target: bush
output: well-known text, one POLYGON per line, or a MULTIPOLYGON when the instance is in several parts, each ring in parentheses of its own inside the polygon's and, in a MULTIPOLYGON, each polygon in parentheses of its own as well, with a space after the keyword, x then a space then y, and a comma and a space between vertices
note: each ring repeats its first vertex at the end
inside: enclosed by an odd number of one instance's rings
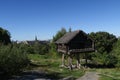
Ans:
POLYGON ((98 65, 100 65, 105 67, 109 66, 110 67, 116 66, 115 65, 117 61, 117 59, 114 55, 106 53, 100 54, 101 53, 96 53, 92 58, 94 62, 98 65))
POLYGON ((9 45, 10 46, 1 46, 0 49, 0 72, 2 72, 6 74, 9 74, 10 75, 18 72, 22 70, 24 69, 22 68, 24 68, 28 65, 29 61, 26 54, 21 51, 18 47, 9 45))
POLYGON ((116 60, 117 63, 115 64, 117 68, 120 68, 120 40, 119 38, 116 44, 115 44, 113 49, 111 53, 113 55, 117 58, 117 62, 116 60))

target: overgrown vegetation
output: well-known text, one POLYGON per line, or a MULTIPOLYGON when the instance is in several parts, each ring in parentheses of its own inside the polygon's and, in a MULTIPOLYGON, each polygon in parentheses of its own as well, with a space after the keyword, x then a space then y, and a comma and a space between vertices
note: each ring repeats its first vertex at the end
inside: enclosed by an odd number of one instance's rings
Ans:
POLYGON ((11 43, 10 36, 11 38, 10 34, 11 33, 7 30, 0 27, 0 44, 2 44, 6 45, 10 43, 11 43))
MULTIPOLYGON (((63 28, 57 32, 55 36, 53 38, 52 42, 48 44, 41 44, 36 41, 35 44, 31 45, 22 43, 18 44, 14 43, 11 44, 10 37, 10 33, 2 28, 0 28, 0 37, 1 35, 0 42, 0 75, 2 71, 2 73, 11 75, 12 74, 18 73, 23 70, 26 69, 33 69, 42 70, 48 73, 49 74, 54 74, 49 76, 53 77, 59 74, 59 78, 61 78, 72 75, 75 78, 77 78, 83 75, 85 70, 76 70, 70 71, 67 69, 61 68, 59 67, 61 60, 61 55, 56 51, 56 47, 54 43, 57 40, 64 35, 68 31, 64 28, 63 28), (38 66, 33 66, 36 65, 38 66)), ((107 32, 97 32, 95 33, 93 32, 87 35, 92 38, 95 42, 95 46, 96 52, 91 53, 87 55, 87 57, 92 63, 89 64, 93 66, 95 65, 95 69, 96 68, 117 68, 118 72, 115 73, 119 73, 120 63, 120 39, 118 38, 116 38, 116 36, 107 32)), ((119 80, 117 79, 113 79, 108 76, 102 75, 100 76, 102 76, 101 80, 108 80, 106 79, 113 80, 119 80)), ((85 56, 86 55, 81 55, 81 58, 84 58, 85 56)), ((116 74, 108 74, 113 76, 115 75, 116 77, 116 74)), ((68 32, 72 32, 70 28, 68 32)), ((105 74, 108 72, 104 72, 105 74)), ((113 72, 110 70, 109 70, 109 71, 113 72)), ((98 72, 100 72, 99 70, 98 72)))
POLYGON ((16 45, 19 47, 20 47, 21 50, 27 54, 38 54, 43 55, 49 53, 50 47, 50 45, 48 44, 43 44, 36 42, 34 43, 36 44, 31 45, 22 43, 18 44, 13 44, 16 45))
POLYGON ((37 66, 35 66, 29 66, 29 69, 31 69, 31 67, 32 67, 33 71, 34 69, 37 70, 35 69, 45 72, 47 72, 47 74, 52 74, 50 73, 54 74, 48 77, 54 79, 56 79, 63 78, 69 76, 73 76, 74 79, 75 77, 75 79, 80 77, 80 76, 84 75, 85 71, 86 70, 75 70, 71 71, 65 68, 61 68, 59 67, 60 65, 61 59, 58 55, 58 57, 49 56, 48 54, 43 55, 35 54, 28 54, 29 59, 33 62, 30 63, 37 66), (60 77, 55 77, 54 75, 58 76, 60 77))
POLYGON ((88 35, 95 41, 95 46, 96 52, 92 53, 91 58, 93 60, 94 64, 100 65, 104 67, 108 67, 106 66, 110 67, 114 67, 117 62, 117 58, 112 54, 111 55, 111 51, 112 51, 114 46, 117 41, 117 39, 115 35, 111 34, 110 34, 107 32, 97 32, 95 33, 93 32, 88 35))
POLYGON ((6 45, 8 46, 0 46, 0 72, 3 72, 1 73, 8 75, 6 74, 11 75, 17 73, 24 69, 29 63, 29 61, 26 54, 22 52, 22 50, 18 47, 10 45, 6 45))
POLYGON ((100 77, 100 80, 120 80, 120 71, 117 69, 97 69, 95 70, 99 73, 100 77))
POLYGON ((120 40, 119 38, 116 44, 115 44, 113 49, 111 53, 111 55, 115 56, 117 60, 115 66, 118 68, 120 68, 120 40))

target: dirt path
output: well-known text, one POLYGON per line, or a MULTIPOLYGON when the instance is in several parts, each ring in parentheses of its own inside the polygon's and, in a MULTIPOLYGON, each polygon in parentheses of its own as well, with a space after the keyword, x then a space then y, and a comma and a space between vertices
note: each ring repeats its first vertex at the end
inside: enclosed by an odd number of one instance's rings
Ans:
POLYGON ((99 76, 97 72, 86 72, 86 74, 78 79, 76 80, 99 80, 99 76))
MULTIPOLYGON (((14 77, 8 80, 75 80, 71 77, 67 77, 67 78, 60 79, 60 77, 55 75, 53 77, 53 74, 49 75, 44 72, 38 71, 26 71, 28 72, 24 72, 22 75, 14 77)), ((98 80, 99 76, 98 76, 97 72, 86 72, 86 74, 78 79, 76 80, 98 80)))

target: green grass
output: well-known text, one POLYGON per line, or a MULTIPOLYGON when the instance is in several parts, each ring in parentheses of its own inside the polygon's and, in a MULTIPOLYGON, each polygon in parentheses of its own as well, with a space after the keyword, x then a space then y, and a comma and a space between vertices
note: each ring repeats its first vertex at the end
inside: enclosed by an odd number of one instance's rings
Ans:
MULTIPOLYGON (((33 64, 37 65, 36 67, 32 67, 31 69, 40 70, 47 72, 49 76, 55 78, 56 76, 56 79, 61 78, 63 78, 69 76, 73 76, 74 78, 78 78, 84 75, 85 71, 86 70, 79 69, 81 70, 75 70, 75 69, 71 71, 70 70, 65 68, 61 68, 59 67, 61 63, 61 57, 54 57, 50 55, 46 54, 48 55, 31 54, 28 55, 28 56, 30 60, 31 60, 33 64)), ((112 69, 104 69, 106 68, 102 69, 98 69, 94 68, 95 69, 87 69, 87 71, 95 71, 99 73, 100 73, 100 79, 98 80, 120 80, 120 70, 114 68, 112 69)))
POLYGON ((120 79, 114 79, 114 78, 103 75, 99 75, 101 76, 100 79, 101 80, 120 80, 120 79))
POLYGON ((46 72, 51 75, 49 76, 52 77, 58 76, 59 78, 63 78, 69 76, 73 76, 75 79, 81 77, 79 76, 83 76, 85 72, 84 70, 75 70, 75 69, 71 71, 70 70, 65 68, 61 68, 59 67, 61 62, 61 58, 59 57, 55 57, 55 58, 49 55, 45 55, 33 54, 28 54, 28 58, 30 59, 32 64, 37 65, 35 66, 31 66, 33 67, 29 66, 31 68, 27 68, 30 69, 41 70, 46 72))
POLYGON ((100 75, 100 80, 120 80, 120 70, 114 68, 112 69, 96 69, 96 70, 100 75))

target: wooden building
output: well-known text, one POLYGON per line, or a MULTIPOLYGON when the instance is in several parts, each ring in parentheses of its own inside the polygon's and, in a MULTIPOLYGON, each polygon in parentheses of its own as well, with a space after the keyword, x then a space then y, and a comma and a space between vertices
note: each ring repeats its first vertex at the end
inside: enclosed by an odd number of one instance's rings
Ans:
POLYGON ((67 55, 68 55, 68 60, 69 68, 72 68, 72 56, 70 55, 74 54, 77 55, 77 66, 79 69, 81 65, 80 62, 80 56, 79 58, 80 53, 94 52, 92 51, 96 50, 94 48, 94 41, 90 38, 88 37, 86 33, 81 30, 76 30, 78 31, 69 32, 67 33, 62 37, 55 42, 57 46, 57 51, 63 53, 62 56, 62 66, 64 66, 65 65, 64 60, 64 56, 67 55))

